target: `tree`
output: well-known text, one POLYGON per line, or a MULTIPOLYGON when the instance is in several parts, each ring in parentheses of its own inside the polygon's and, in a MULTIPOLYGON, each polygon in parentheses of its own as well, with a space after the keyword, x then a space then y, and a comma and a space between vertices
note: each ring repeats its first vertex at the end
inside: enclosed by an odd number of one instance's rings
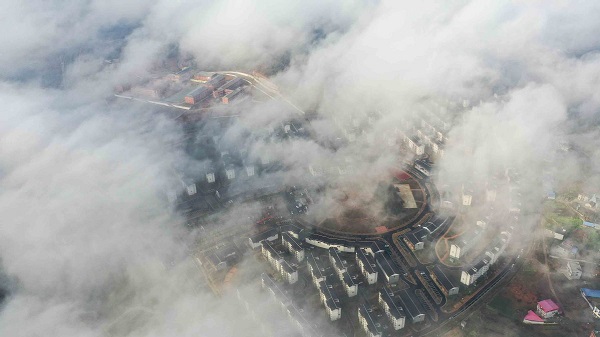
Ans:
POLYGON ((394 215, 398 215, 403 210, 404 202, 401 197, 398 189, 394 185, 390 184, 387 190, 387 196, 385 204, 385 210, 390 213, 394 215))

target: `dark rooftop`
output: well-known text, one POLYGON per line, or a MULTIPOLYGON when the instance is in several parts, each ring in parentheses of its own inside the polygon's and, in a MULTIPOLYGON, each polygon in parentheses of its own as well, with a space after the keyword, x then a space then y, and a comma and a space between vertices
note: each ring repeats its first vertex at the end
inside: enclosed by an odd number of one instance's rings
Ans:
POLYGON ((367 327, 369 331, 370 331, 374 334, 381 334, 381 332, 378 327, 365 304, 359 305, 359 309, 360 315, 364 317, 367 323, 367 327))
POLYGON ((321 281, 319 284, 319 289, 321 293, 325 296, 326 300, 325 302, 328 307, 332 310, 334 310, 340 308, 339 301, 339 299, 337 295, 334 291, 331 285, 327 285, 325 281, 321 281))
POLYGON ((405 235, 406 239, 414 245, 416 245, 424 241, 420 239, 415 236, 414 233, 410 232, 406 234, 405 235))
POLYGON ((214 251, 206 257, 215 265, 217 265, 222 262, 226 262, 237 257, 237 250, 232 246, 226 246, 226 247, 219 249, 218 249, 214 251))
POLYGON ((271 229, 264 232, 256 234, 250 237, 250 240, 255 243, 257 243, 267 239, 269 237, 271 237, 277 233, 276 229, 271 229))
POLYGON ((283 258, 277 250, 273 247, 269 241, 263 241, 262 244, 265 249, 274 257, 278 258, 279 259, 283 259, 283 258))
POLYGON ((344 272, 343 275, 343 280, 347 287, 351 287, 355 285, 357 285, 356 284, 348 272, 344 272))
POLYGON ((437 264, 433 269, 434 274, 443 287, 448 291, 453 288, 456 287, 450 280, 447 276, 437 264))
POLYGON ((482 268, 489 263, 488 257, 484 255, 484 256, 477 260, 478 261, 469 268, 466 270, 465 270, 468 274, 473 275, 479 271, 482 268))
POLYGON ((311 252, 310 251, 307 258, 307 262, 315 275, 319 278, 325 278, 326 276, 324 273, 325 269, 320 260, 320 259, 311 252))
POLYGON ((333 258, 334 262, 334 266, 339 270, 345 270, 346 266, 345 266, 344 262, 339 255, 339 251, 335 248, 330 248, 329 251, 330 256, 333 258))
POLYGON ((292 236, 287 232, 283 232, 282 235, 282 239, 290 244, 291 246, 294 251, 301 251, 303 248, 300 242, 298 241, 292 236))
POLYGON ((366 271, 370 274, 375 273, 376 269, 374 268, 375 264, 375 262, 371 256, 366 252, 364 248, 359 248, 356 253, 358 258, 362 263, 365 267, 364 267, 366 271))
POLYGON ((377 263, 385 274, 389 277, 393 275, 399 275, 399 273, 398 266, 391 259, 391 258, 387 252, 379 252, 381 253, 377 253, 375 258, 377 263))
POLYGON ((186 95, 187 96, 194 97, 203 92, 207 91, 211 92, 213 91, 209 88, 202 86, 198 86, 193 89, 189 91, 186 95))
POLYGON ((390 314, 397 319, 404 317, 405 317, 403 308, 400 306, 398 306, 396 302, 397 300, 393 293, 386 287, 384 287, 380 292, 383 300, 387 305, 390 311, 390 314))
POLYGON ((283 261, 281 265, 281 267, 285 272, 289 274, 293 273, 297 271, 297 269, 289 264, 287 261, 283 261))
POLYGON ((425 313, 424 309, 421 305, 418 300, 414 298, 412 294, 407 291, 409 290, 403 290, 399 292, 399 296, 405 310, 408 315, 413 319, 425 313))

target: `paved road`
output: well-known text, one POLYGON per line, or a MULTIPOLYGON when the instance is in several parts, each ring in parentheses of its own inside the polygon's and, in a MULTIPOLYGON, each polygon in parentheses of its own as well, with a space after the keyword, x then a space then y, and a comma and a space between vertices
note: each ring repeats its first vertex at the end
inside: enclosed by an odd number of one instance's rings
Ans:
MULTIPOLYGON (((393 241, 393 234, 399 230, 416 230, 432 224, 437 228, 431 236, 432 241, 438 240, 456 218, 447 214, 436 214, 429 221, 417 226, 423 221, 425 216, 432 212, 432 205, 440 205, 440 194, 427 177, 413 169, 409 168, 404 170, 418 182, 425 194, 425 206, 418 216, 407 225, 398 230, 380 234, 349 234, 317 227, 302 221, 300 216, 294 216, 296 221, 314 233, 322 236, 334 242, 338 242, 348 246, 367 246, 376 241, 381 245, 388 246, 396 261, 400 260, 404 266, 403 269, 413 273, 414 284, 408 279, 408 274, 400 276, 408 286, 410 292, 415 293, 420 289, 438 317, 438 323, 419 331, 416 335, 426 335, 441 328, 445 324, 464 313, 495 287, 508 275, 517 269, 514 265, 517 258, 513 258, 499 274, 482 288, 458 310, 450 314, 441 311, 441 307, 447 303, 447 299, 436 284, 431 279, 427 266, 433 265, 439 262, 436 256, 436 262, 423 264, 407 246, 402 242, 400 242, 406 252, 401 251, 393 241), (435 293, 441 295, 442 302, 438 305, 427 289, 431 289, 435 293), (417 265, 411 268, 403 254, 409 254, 417 265), (423 278, 427 285, 422 282, 418 275, 414 273, 423 273, 423 278)), ((229 72, 253 81, 260 83, 252 75, 234 72, 229 72)), ((273 93, 273 89, 262 85, 264 90, 268 90, 273 93)))
MULTIPOLYGON (((431 304, 438 317, 438 323, 419 331, 416 335, 422 336, 431 334, 458 317, 464 314, 499 284, 509 276, 514 276, 520 265, 520 257, 513 257, 495 277, 478 290, 477 294, 464 303, 462 307, 452 313, 441 312, 441 307, 447 303, 447 299, 436 284, 432 281, 426 266, 437 264, 437 256, 435 262, 425 264, 420 261, 409 248, 405 247, 407 251, 418 264, 411 268, 407 263, 405 267, 415 273, 424 273, 424 278, 433 291, 442 295, 442 301, 438 306, 418 276, 414 278, 417 284, 412 284, 405 275, 401 275, 402 280, 409 286, 409 291, 414 292, 420 289, 431 304)), ((432 222, 438 225, 438 229, 432 235, 433 240, 439 240, 441 236, 454 221, 456 216, 438 214, 431 220, 418 227, 416 226, 431 210, 430 206, 432 202, 439 203, 440 199, 438 191, 428 178, 411 170, 405 170, 424 186, 427 204, 423 212, 407 226, 400 230, 410 229, 411 230, 418 229, 432 222)), ((309 226, 315 233, 341 243, 346 243, 350 246, 361 246, 376 241, 389 246, 393 254, 402 257, 403 254, 394 243, 392 237, 394 231, 381 234, 355 234, 341 233, 309 225, 304 223, 309 226)), ((509 221, 508 217, 500 221, 509 221)), ((459 267, 449 269, 461 269, 459 267)))
MULTIPOLYGON (((403 254, 394 243, 392 237, 394 231, 387 232, 382 234, 351 234, 338 232, 317 227, 301 221, 302 224, 317 234, 327 238, 333 242, 336 242, 350 246, 366 246, 373 242, 378 242, 391 248, 392 254, 402 258, 403 254)), ((416 275, 413 278, 417 284, 412 284, 405 275, 401 275, 402 280, 409 286, 409 291, 413 293, 420 289, 432 306, 432 310, 438 315, 438 323, 448 318, 448 314, 441 312, 441 307, 448 301, 441 291, 431 279, 428 271, 426 267, 431 264, 422 264, 407 246, 406 251, 410 254, 417 263, 416 267, 412 268, 405 262, 405 268, 413 272, 421 272, 425 273, 424 278, 429 281, 429 286, 435 292, 441 294, 442 302, 437 306, 435 300, 429 293, 426 287, 416 275)), ((401 228, 401 230, 409 229, 412 230, 421 228, 416 226, 427 214, 431 212, 430 205, 432 196, 439 199, 439 195, 434 185, 429 182, 427 177, 420 174, 417 176, 413 170, 407 170, 409 174, 418 180, 425 192, 426 198, 426 205, 422 212, 406 226, 401 228)), ((447 227, 454 221, 454 217, 448 215, 444 216, 436 215, 430 222, 437 224, 440 228, 435 233, 443 233, 447 227)), ((434 327, 421 330, 420 334, 425 333, 434 327)), ((440 236, 436 235, 435 239, 440 236)))

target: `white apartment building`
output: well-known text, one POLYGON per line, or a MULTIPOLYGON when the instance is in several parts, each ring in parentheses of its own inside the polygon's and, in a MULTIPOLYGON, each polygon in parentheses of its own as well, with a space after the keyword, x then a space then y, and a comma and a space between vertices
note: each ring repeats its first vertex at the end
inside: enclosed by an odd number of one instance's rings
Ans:
POLYGON ((294 255, 295 259, 299 262, 304 260, 305 256, 305 252, 303 247, 300 241, 299 241, 293 236, 288 232, 283 232, 281 236, 282 240, 282 244, 290 253, 294 255))
POLYGON ((388 318, 391 322, 395 330, 402 329, 405 325, 405 317, 403 308, 399 305, 397 300, 391 291, 387 288, 384 288, 379 292, 378 299, 380 305, 384 310, 388 318))
POLYGON ((359 306, 358 311, 358 318, 359 322, 365 333, 369 337, 381 337, 381 332, 379 324, 376 323, 372 315, 372 311, 363 304, 359 306))
POLYGON ((375 284, 377 281, 378 273, 376 265, 373 257, 368 254, 364 248, 359 248, 356 252, 357 263, 363 275, 367 280, 367 284, 375 284))
POLYGON ((461 272, 461 283, 462 283, 468 286, 472 285, 474 283, 489 270, 489 258, 486 256, 480 260, 472 266, 466 269, 461 272))

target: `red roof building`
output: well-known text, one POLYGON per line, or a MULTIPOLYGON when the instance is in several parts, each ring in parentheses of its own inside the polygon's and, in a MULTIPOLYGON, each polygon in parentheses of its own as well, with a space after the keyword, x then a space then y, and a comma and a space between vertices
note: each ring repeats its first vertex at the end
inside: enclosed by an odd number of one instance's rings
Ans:
POLYGON ((398 180, 403 181, 407 180, 411 178, 409 174, 403 171, 397 171, 396 173, 395 171, 395 176, 398 180))
POLYGON ((541 317, 546 318, 552 317, 558 313, 559 309, 558 305, 550 299, 547 299, 542 301, 538 302, 537 307, 537 312, 541 317))
POLYGON ((524 316, 523 323, 532 324, 543 324, 544 322, 545 321, 536 314, 536 313, 531 310, 530 309, 525 317, 524 316))

